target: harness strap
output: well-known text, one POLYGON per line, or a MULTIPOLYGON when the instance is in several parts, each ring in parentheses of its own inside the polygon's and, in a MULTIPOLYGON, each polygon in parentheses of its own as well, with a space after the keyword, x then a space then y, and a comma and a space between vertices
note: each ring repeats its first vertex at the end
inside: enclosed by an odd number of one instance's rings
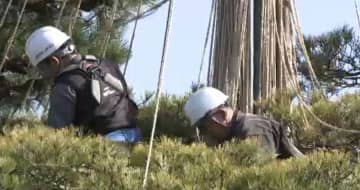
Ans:
POLYGON ((120 92, 125 94, 127 96, 128 94, 127 89, 124 89, 124 85, 121 80, 118 79, 111 74, 107 72, 105 72, 99 67, 101 63, 101 61, 94 56, 90 55, 81 56, 79 55, 73 58, 70 65, 66 67, 63 71, 62 70, 58 76, 59 76, 67 72, 72 71, 78 69, 89 75, 90 79, 100 80, 104 82, 110 86, 111 87, 120 92), (94 63, 89 63, 89 62, 93 62, 94 63))

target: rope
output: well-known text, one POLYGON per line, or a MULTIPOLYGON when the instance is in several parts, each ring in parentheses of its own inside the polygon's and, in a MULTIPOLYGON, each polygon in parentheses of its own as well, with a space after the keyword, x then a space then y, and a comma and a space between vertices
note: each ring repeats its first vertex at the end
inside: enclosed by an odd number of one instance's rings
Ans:
MULTIPOLYGON (((327 127, 327 128, 341 132, 348 133, 356 134, 360 134, 360 132, 359 130, 349 129, 344 129, 328 123, 324 121, 315 114, 311 109, 305 102, 300 94, 300 93, 297 89, 296 91, 296 95, 298 98, 301 104, 310 115, 319 123, 325 127, 327 127)), ((290 83, 295 89, 294 79, 290 79, 290 83)), ((285 71, 288 72, 288 70, 285 71)))
POLYGON ((35 83, 35 79, 32 79, 29 85, 28 90, 27 90, 21 105, 21 108, 24 108, 26 103, 26 101, 30 95, 33 87, 35 83))
POLYGON ((354 0, 355 8, 357 16, 357 19, 359 27, 360 27, 360 16, 358 8, 357 2, 358 1, 354 0))
POLYGON ((24 109, 26 104, 26 101, 30 95, 33 87, 35 83, 35 79, 32 79, 30 82, 29 86, 19 107, 16 108, 11 115, 11 117, 13 117, 19 109, 24 109))
MULTIPOLYGON (((302 104, 306 111, 310 113, 310 114, 314 119, 325 127, 334 130, 341 132, 357 134, 360 134, 360 130, 344 129, 328 123, 324 121, 316 115, 306 103, 301 96, 300 91, 299 93, 296 89, 296 94, 299 99, 301 104, 302 104)), ((303 36, 301 35, 299 22, 297 17, 296 10, 293 5, 295 3, 292 1, 290 1, 293 12, 292 16, 296 30, 297 30, 299 40, 303 51, 305 55, 304 55, 307 61, 309 68, 309 69, 313 76, 312 77, 315 83, 319 86, 320 86, 320 84, 316 77, 316 76, 311 66, 311 62, 305 47, 303 36), (295 17, 296 14, 296 19, 295 17)), ((293 83, 293 80, 289 81, 293 83)))
POLYGON ((151 159, 153 144, 155 131, 156 129, 156 125, 158 114, 161 95, 162 84, 163 78, 164 67, 165 67, 167 55, 167 51, 171 26, 172 19, 173 5, 173 1, 175 0, 170 0, 169 3, 166 28, 163 47, 162 57, 159 76, 158 81, 156 95, 156 105, 154 114, 154 118, 153 122, 151 135, 149 149, 146 163, 146 167, 144 176, 143 185, 143 189, 146 189, 147 185, 147 181, 151 159))
MULTIPOLYGON (((250 58, 249 48, 247 48, 247 43, 240 43, 240 52, 239 56, 242 58, 241 63, 242 66, 244 70, 243 71, 243 76, 245 83, 243 84, 245 88, 242 88, 245 92, 243 97, 247 100, 246 101, 243 108, 246 112, 252 112, 253 102, 253 94, 252 96, 253 90, 251 76, 251 66, 249 66, 247 62, 250 58)), ((250 25, 248 15, 249 17, 249 6, 250 0, 246 0, 248 1, 243 2, 243 10, 241 11, 242 16, 241 17, 243 21, 242 23, 244 23, 239 35, 240 35, 240 41, 242 42, 246 42, 249 37, 247 31, 249 29, 247 29, 250 25)), ((235 77, 238 78, 234 81, 232 81, 236 84, 235 87, 231 87, 234 89, 231 93, 235 101, 231 104, 236 105, 239 99, 240 99, 238 95, 239 89, 239 80, 241 80, 241 75, 242 75, 239 70, 235 77)), ((228 69, 230 69, 228 68, 226 72, 230 73, 228 69)), ((232 47, 229 51, 233 51, 232 47)), ((230 68, 234 68, 235 67, 230 67, 230 68)))
POLYGON ((318 88, 319 90, 321 86, 320 83, 317 78, 312 66, 311 61, 307 52, 304 40, 299 22, 298 15, 296 9, 294 5, 294 0, 289 0, 292 14, 291 13, 291 18, 293 22, 295 30, 296 30, 297 36, 307 64, 309 70, 311 81, 313 84, 313 86, 318 88))
MULTIPOLYGON (((295 91, 300 103, 307 112, 318 122, 322 125, 330 129, 335 130, 341 132, 357 134, 360 134, 360 131, 351 129, 344 129, 328 123, 324 121, 317 116, 316 115, 306 103, 303 99, 299 90, 298 86, 296 85, 296 81, 295 76, 290 75, 290 68, 288 67, 287 66, 285 70, 288 76, 290 76, 290 83, 295 91)), ((280 44, 282 44, 280 40, 279 34, 277 31, 277 42, 280 44)), ((282 62, 285 62, 284 58, 282 55, 282 62)), ((283 51, 282 47, 281 49, 280 47, 280 51, 283 51)), ((286 47, 285 49, 284 47, 285 51, 287 51, 286 47)), ((288 55, 288 53, 285 54, 288 55)), ((281 54, 284 55, 283 53, 281 54)))
POLYGON ((68 31, 68 35, 71 36, 72 36, 72 32, 74 27, 76 23, 77 17, 79 13, 81 4, 82 4, 82 0, 78 0, 78 2, 74 15, 72 15, 73 19, 70 19, 68 31))
MULTIPOLYGON (((131 55, 132 50, 135 37, 137 28, 137 26, 139 19, 136 19, 134 25, 132 34, 130 42, 130 44, 127 56, 126 62, 124 68, 123 74, 125 77, 127 69, 131 55)), ((138 6, 137 13, 137 17, 140 13, 141 8, 142 4, 142 0, 140 0, 140 2, 138 6)))
POLYGON ((146 17, 150 15, 155 11, 161 7, 170 0, 164 0, 160 2, 151 7, 138 15, 134 17, 127 20, 128 21, 126 21, 122 23, 127 24, 136 20, 146 17))
POLYGON ((217 4, 217 0, 213 0, 215 1, 215 5, 214 6, 215 8, 213 16, 212 30, 210 46, 209 55, 208 65, 207 78, 207 86, 210 86, 211 80, 212 63, 213 53, 215 34, 216 23, 217 13, 217 9, 216 9, 218 2, 217 4))
POLYGON ((8 4, 6 8, 2 18, 0 22, 0 29, 2 27, 4 23, 9 10, 13 0, 9 0, 8 4))
POLYGON ((64 0, 61 7, 58 20, 56 22, 55 26, 58 27, 60 26, 61 18, 62 18, 65 7, 68 1, 69 0, 64 0))
POLYGON ((115 15, 116 17, 116 13, 118 6, 119 0, 115 0, 114 5, 113 3, 113 8, 111 13, 110 22, 108 26, 104 26, 108 28, 106 28, 106 32, 104 42, 102 45, 102 52, 101 57, 103 57, 103 59, 106 55, 106 53, 108 45, 111 35, 112 28, 114 21, 115 15))
POLYGON ((201 74, 203 69, 205 56, 207 47, 208 45, 208 41, 210 34, 211 27, 213 22, 212 22, 215 6, 215 0, 212 0, 212 4, 209 16, 208 24, 207 29, 204 45, 202 54, 200 67, 198 76, 197 85, 197 90, 200 86, 201 80, 201 74))
POLYGON ((11 37, 10 36, 9 42, 6 48, 2 61, 0 65, 0 71, 2 70, 7 59, 7 56, 12 46, 20 24, 24 13, 25 11, 26 6, 28 2, 28 0, 24 0, 24 2, 18 19, 15 27, 11 37))
MULTIPOLYGON (((200 67, 198 76, 197 85, 196 89, 199 89, 201 84, 201 74, 203 69, 205 56, 207 45, 208 47, 208 40, 210 35, 210 31, 214 32, 213 31, 214 25, 213 26, 214 22, 213 19, 215 19, 214 12, 215 14, 215 1, 217 0, 212 0, 211 10, 210 11, 208 23, 206 35, 204 45, 202 54, 200 67)), ((196 127, 195 129, 195 133, 198 141, 200 142, 201 140, 200 136, 200 132, 198 128, 196 127)), ((211 46, 213 42, 213 33, 211 33, 211 46)), ((208 65, 208 72, 209 74, 209 69, 210 65, 208 65)), ((212 51, 212 49, 210 46, 210 51, 212 51)), ((211 59, 211 54, 210 57, 209 59, 211 59)))
MULTIPOLYGON (((287 65, 292 62, 288 61, 288 64, 285 63, 285 59, 284 56, 286 55, 288 56, 288 60, 290 60, 290 56, 287 51, 287 49, 284 44, 284 43, 286 40, 284 34, 282 34, 282 40, 280 40, 278 27, 278 23, 276 21, 275 24, 275 33, 277 42, 279 45, 280 55, 281 61, 280 59, 281 65, 283 65, 288 69, 290 70, 292 68, 291 65, 287 65), (284 54, 284 51, 286 51, 286 54, 284 54)), ((305 112, 305 111, 302 104, 300 104, 300 109, 302 116, 303 121, 305 124, 305 126, 309 126, 308 118, 306 117, 305 112)), ((286 70, 285 77, 286 75, 293 80, 296 81, 295 75, 290 73, 288 70, 286 70)), ((299 88, 299 87, 296 82, 294 82, 295 83, 293 86, 294 90, 298 90, 299 88)), ((283 27, 282 25, 281 27, 283 27)))

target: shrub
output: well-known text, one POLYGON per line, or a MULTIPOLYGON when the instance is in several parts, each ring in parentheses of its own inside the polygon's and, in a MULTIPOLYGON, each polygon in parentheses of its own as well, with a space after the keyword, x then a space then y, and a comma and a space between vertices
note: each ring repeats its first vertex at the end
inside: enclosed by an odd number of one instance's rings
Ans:
MULTIPOLYGON (((316 152, 309 154, 303 159, 291 159, 283 161, 274 160, 250 141, 232 142, 219 147, 209 147, 202 143, 196 144, 184 145, 178 137, 183 138, 191 137, 194 133, 184 115, 182 109, 186 98, 173 96, 164 96, 161 100, 156 140, 154 146, 148 185, 148 189, 287 189, 291 190, 300 189, 360 189, 360 166, 355 158, 341 150, 330 152, 316 152)), ((107 141, 101 137, 91 136, 80 138, 75 130, 54 130, 43 127, 38 121, 23 119, 16 119, 1 127, 4 135, 0 137, 0 189, 123 189, 141 189, 148 148, 146 143, 134 146, 107 141)), ((345 134, 325 128, 308 115, 309 127, 305 128, 305 123, 302 119, 302 114, 299 107, 291 108, 290 103, 281 99, 275 99, 262 106, 268 106, 267 115, 292 126, 297 132, 298 140, 304 145, 314 144, 328 147, 345 148, 344 144, 356 145, 358 137, 352 134, 345 134)), ((344 96, 339 102, 329 102, 317 97, 312 102, 312 111, 325 121, 343 128, 360 129, 360 121, 358 115, 360 108, 360 98, 356 96, 344 96)), ((149 137, 155 103, 152 101, 141 109, 139 117, 139 125, 147 137, 149 137)))
MULTIPOLYGON (((350 149, 352 145, 356 145, 359 143, 357 134, 346 133, 331 129, 318 122, 309 112, 305 111, 299 106, 292 106, 290 101, 291 93, 285 93, 281 94, 273 99, 264 101, 260 104, 268 116, 280 121, 285 125, 289 126, 295 132, 294 136, 296 137, 297 142, 305 146, 311 146, 331 148, 343 148, 350 149), (305 115, 308 120, 303 120, 305 115)), ((315 93, 309 101, 311 105, 310 109, 317 117, 326 122, 337 127, 347 129, 355 129, 360 130, 360 119, 357 114, 360 112, 360 96, 356 94, 354 95, 347 95, 336 101, 330 101, 323 98, 315 93)))
MULTIPOLYGON (((360 130, 360 121, 358 115, 360 108, 360 97, 357 95, 348 95, 341 98, 340 100, 333 102, 327 100, 321 99, 314 103, 311 108, 315 115, 317 115, 319 118, 328 123, 344 129, 355 129, 360 130)), ((316 138, 312 139, 313 144, 318 144, 325 147, 341 147, 350 146, 353 144, 357 144, 358 134, 346 133, 331 129, 328 128, 317 121, 311 116, 308 113, 309 122, 313 129, 311 132, 317 134, 312 136, 316 138)), ((305 140, 309 143, 311 139, 303 138, 305 140)))
MULTIPOLYGON (((189 122, 186 118, 183 111, 183 107, 186 101, 186 97, 181 97, 166 95, 161 97, 159 110, 157 123, 156 134, 157 137, 163 136, 183 138, 189 138, 195 135, 195 129, 191 127, 189 122)), ((152 100, 146 105, 141 108, 139 114, 138 122, 138 126, 142 129, 145 139, 147 139, 150 137, 151 129, 153 121, 153 117, 155 109, 155 100, 152 100)))
MULTIPOLYGON (((268 156, 251 141, 232 142, 220 147, 210 148, 202 144, 183 145, 180 141, 167 138, 158 138, 154 144, 153 153, 149 176, 148 189, 291 189, 359 189, 360 166, 352 161, 349 155, 341 152, 332 152, 328 153, 320 152, 309 155, 303 159, 291 159, 284 161, 273 160, 268 156)), ((29 128, 22 126, 0 138, 0 189, 89 189, 93 190, 100 189, 141 189, 148 148, 148 144, 140 144, 132 146, 110 142, 100 137, 90 137, 78 138, 72 130, 53 130, 42 127, 29 128)))
POLYGON ((301 189, 305 190, 314 189, 358 189, 360 186, 360 181, 358 169, 355 169, 356 165, 350 161, 349 156, 343 153, 337 152, 330 153, 320 152, 310 155, 303 159, 296 160, 292 159, 280 162, 276 161, 261 167, 257 166, 246 168, 241 172, 239 172, 232 177, 233 181, 229 183, 228 189, 279 189, 296 190, 301 189))
MULTIPOLYGON (((15 129, 11 133, 0 139, 0 168, 1 174, 0 189, 70 189, 74 188, 87 189, 115 189, 119 187, 126 190, 127 184, 131 182, 127 177, 129 176, 126 167, 129 151, 127 147, 116 144, 106 141, 99 137, 76 138, 72 131, 66 130, 56 131, 42 127, 31 128, 22 127, 22 129, 15 129)), ((130 172, 136 172, 136 170, 130 172)))

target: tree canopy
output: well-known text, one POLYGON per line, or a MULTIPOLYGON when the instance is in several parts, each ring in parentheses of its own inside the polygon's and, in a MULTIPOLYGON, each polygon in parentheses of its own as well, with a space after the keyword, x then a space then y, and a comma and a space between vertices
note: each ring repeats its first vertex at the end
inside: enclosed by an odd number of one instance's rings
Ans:
MULTIPOLYGON (((337 93, 340 89, 359 86, 360 79, 360 42, 359 37, 355 35, 354 29, 348 26, 342 26, 344 27, 337 28, 329 32, 316 36, 305 36, 305 43, 315 72, 322 85, 329 94, 337 93)), ((299 71, 309 80, 309 74, 306 68, 305 61, 302 57, 298 56, 299 66, 299 71)))

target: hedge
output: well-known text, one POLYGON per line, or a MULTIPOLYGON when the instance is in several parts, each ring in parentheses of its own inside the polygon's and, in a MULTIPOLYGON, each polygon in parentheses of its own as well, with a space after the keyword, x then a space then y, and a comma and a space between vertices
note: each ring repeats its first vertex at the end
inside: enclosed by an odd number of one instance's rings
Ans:
MULTIPOLYGON (((264 151, 260 149, 250 141, 232 142, 219 147, 208 147, 203 144, 184 145, 179 141, 164 137, 156 139, 150 170, 148 189, 285 189, 289 190, 296 189, 360 189, 360 166, 357 161, 348 154, 339 151, 327 152, 316 152, 308 155, 302 159, 274 160, 266 155, 264 151)), ((121 144, 108 141, 101 137, 77 137, 73 130, 54 130, 39 126, 30 128, 23 124, 0 138, 0 189, 25 189, 29 190, 70 189, 97 189, 101 190, 112 189, 141 189, 148 147, 147 143, 135 145, 121 144)))

